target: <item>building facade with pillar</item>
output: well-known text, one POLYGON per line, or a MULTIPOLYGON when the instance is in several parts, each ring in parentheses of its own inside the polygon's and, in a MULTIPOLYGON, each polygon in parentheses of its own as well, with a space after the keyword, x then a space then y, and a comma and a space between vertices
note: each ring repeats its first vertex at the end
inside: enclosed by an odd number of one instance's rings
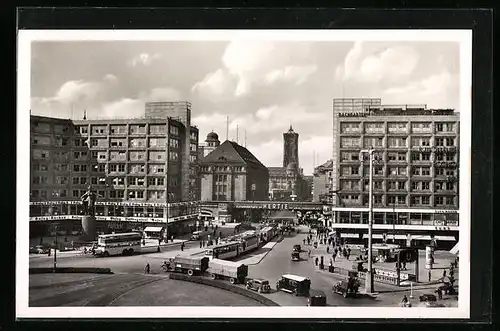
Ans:
POLYGON ((458 242, 459 210, 459 166, 460 116, 452 109, 429 109, 424 105, 382 105, 379 99, 335 99, 333 103, 334 123, 334 137, 331 191, 340 190, 332 199, 333 227, 344 237, 354 239, 366 238, 368 218, 368 192, 369 162, 360 162, 360 150, 375 148, 374 174, 373 172, 374 240, 392 240, 404 244, 409 241, 420 242, 429 241, 433 236, 443 245, 448 246, 458 242))
POLYGON ((60 230, 70 234, 78 233, 81 229, 80 220, 83 213, 80 198, 90 185, 99 195, 96 206, 97 231, 101 233, 142 228, 148 225, 166 225, 165 208, 168 194, 169 209, 168 216, 170 233, 182 232, 185 225, 197 216, 197 204, 200 194, 196 163, 197 165, 198 128, 190 125, 190 102, 163 102, 159 103, 146 103, 146 110, 143 117, 124 119, 94 119, 74 120, 37 116, 30 116, 31 147, 30 152, 31 171, 30 176, 30 223, 34 232, 44 234, 48 223, 58 221, 60 230))
POLYGON ((229 221, 230 207, 224 206, 224 202, 233 201, 260 201, 267 200, 269 178, 269 174, 268 170, 249 150, 235 142, 227 140, 221 144, 213 151, 200 161, 201 192, 201 201, 218 201, 221 205, 219 209, 224 213, 216 215, 220 220, 229 221))

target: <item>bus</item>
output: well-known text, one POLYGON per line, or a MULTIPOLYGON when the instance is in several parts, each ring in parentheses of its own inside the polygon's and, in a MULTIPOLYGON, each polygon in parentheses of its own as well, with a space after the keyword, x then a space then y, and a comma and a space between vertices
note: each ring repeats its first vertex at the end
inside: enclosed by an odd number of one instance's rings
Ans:
POLYGON ((205 251, 205 255, 209 256, 210 258, 225 259, 236 257, 240 254, 241 247, 239 242, 229 242, 227 243, 223 243, 205 251))
POLYGON ((141 252, 141 248, 142 234, 135 232, 131 232, 129 233, 125 233, 109 234, 99 235, 97 244, 97 248, 95 254, 101 256, 106 257, 114 255, 127 255, 141 252))

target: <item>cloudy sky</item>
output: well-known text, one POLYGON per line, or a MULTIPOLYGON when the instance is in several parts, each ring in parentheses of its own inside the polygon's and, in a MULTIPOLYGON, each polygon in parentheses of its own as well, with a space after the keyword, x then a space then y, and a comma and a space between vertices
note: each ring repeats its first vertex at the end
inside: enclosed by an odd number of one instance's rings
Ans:
POLYGON ((283 147, 282 134, 292 125, 299 134, 299 162, 307 175, 313 172, 313 150, 316 155, 316 165, 324 162, 330 157, 332 149, 332 99, 338 97, 381 97, 383 104, 426 104, 430 107, 459 108, 459 44, 438 42, 342 42, 172 41, 150 42, 128 41, 79 41, 75 42, 33 42, 32 47, 31 106, 32 114, 65 118, 82 118, 84 108, 90 118, 139 117, 144 113, 144 101, 168 101, 187 100, 192 103, 192 124, 200 127, 200 142, 213 129, 224 142, 226 134, 226 115, 230 120, 229 139, 236 140, 236 126, 239 125, 239 142, 244 145, 244 129, 247 137, 247 148, 267 166, 281 166, 283 147))

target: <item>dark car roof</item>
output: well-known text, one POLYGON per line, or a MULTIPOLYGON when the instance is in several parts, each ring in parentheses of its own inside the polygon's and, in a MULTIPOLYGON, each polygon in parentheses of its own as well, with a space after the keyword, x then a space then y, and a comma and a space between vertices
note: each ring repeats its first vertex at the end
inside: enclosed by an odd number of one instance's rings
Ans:
POLYGON ((322 290, 317 290, 311 289, 309 292, 309 296, 312 297, 326 297, 326 296, 325 292, 321 291, 322 290))

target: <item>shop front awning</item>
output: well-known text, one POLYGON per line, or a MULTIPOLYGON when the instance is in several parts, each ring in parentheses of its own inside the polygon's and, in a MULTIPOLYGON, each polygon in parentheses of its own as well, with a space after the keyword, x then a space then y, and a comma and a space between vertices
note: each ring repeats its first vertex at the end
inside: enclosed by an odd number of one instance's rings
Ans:
POLYGON ((163 229, 163 227, 154 227, 150 226, 152 227, 146 227, 144 230, 144 232, 161 232, 163 229))

